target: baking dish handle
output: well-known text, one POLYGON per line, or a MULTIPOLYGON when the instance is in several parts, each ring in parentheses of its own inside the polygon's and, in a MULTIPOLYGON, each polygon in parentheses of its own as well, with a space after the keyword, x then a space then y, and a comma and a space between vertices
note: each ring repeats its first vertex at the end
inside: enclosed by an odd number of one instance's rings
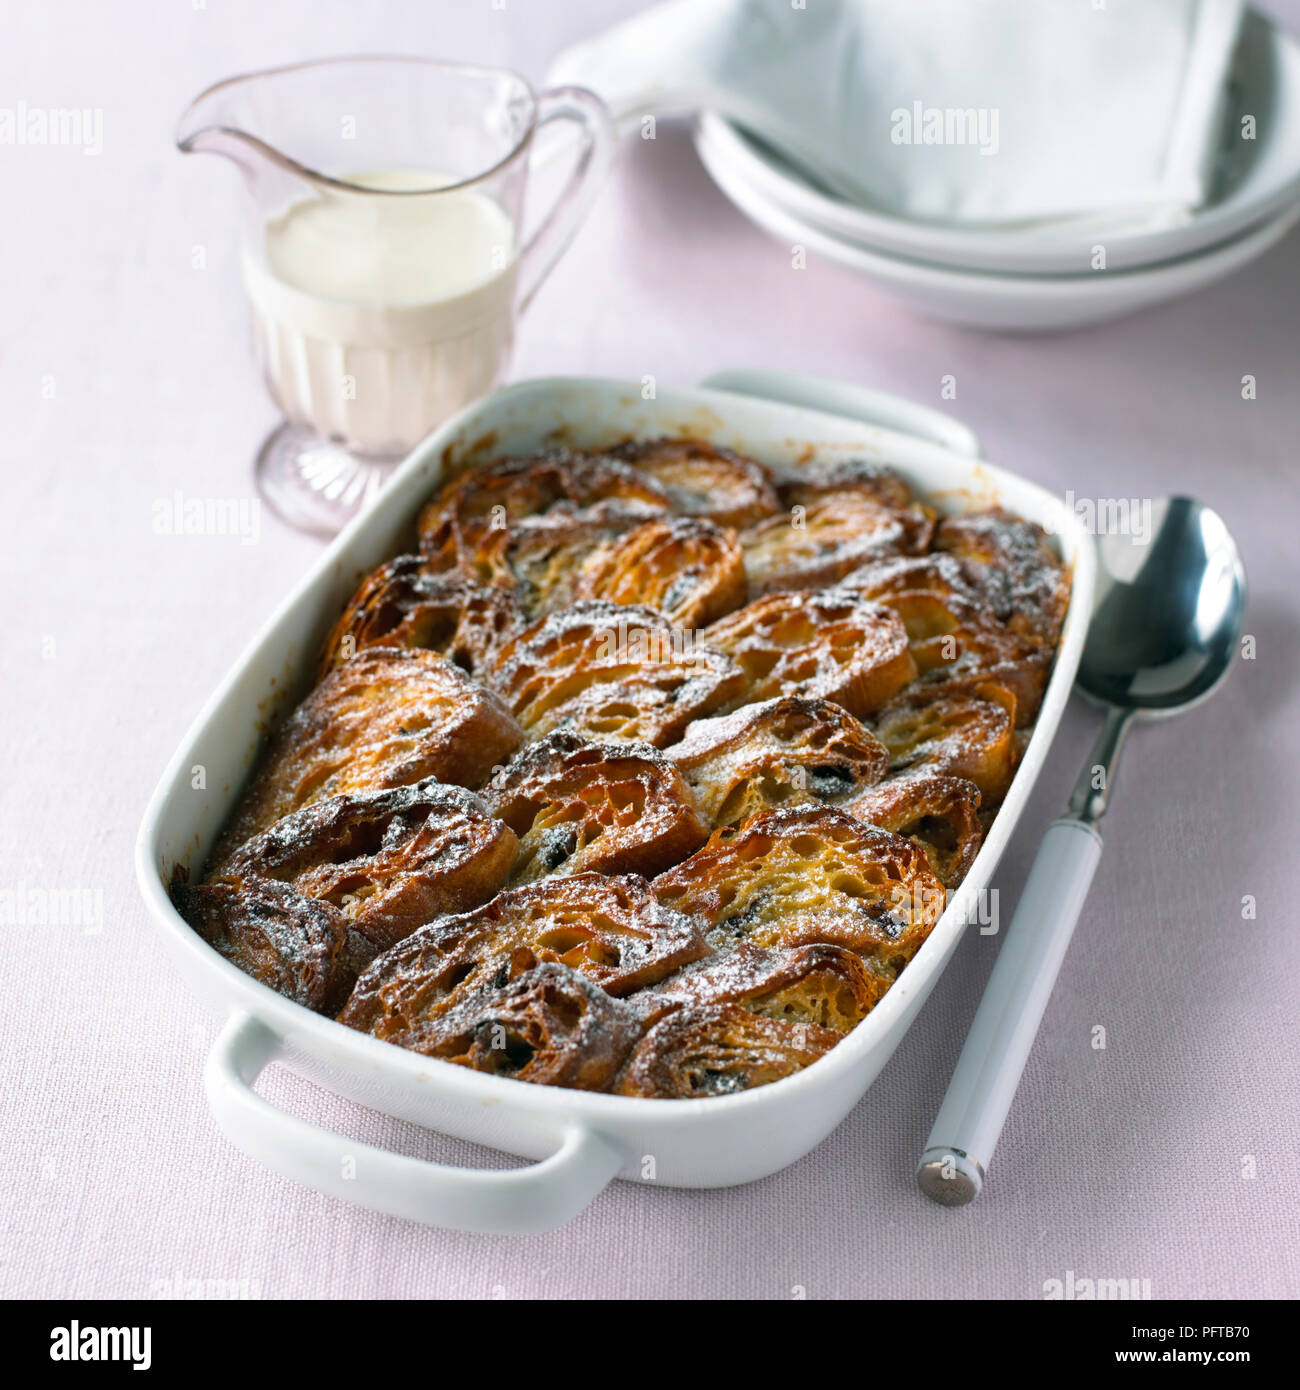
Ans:
POLYGON ((508 1170, 463 1169, 381 1150, 323 1130, 269 1103, 252 1088, 258 1076, 279 1050, 275 1034, 257 1019, 237 1013, 227 1021, 207 1061, 205 1079, 210 1107, 223 1132, 246 1153, 279 1172, 328 1195, 411 1220, 447 1228, 503 1234, 522 1234, 554 1229, 578 1213, 613 1179, 622 1164, 616 1146, 589 1129, 570 1127, 556 1153, 536 1164, 508 1170))
POLYGON ((972 458, 984 458, 982 445, 977 435, 963 423, 939 411, 898 396, 852 384, 799 373, 758 369, 735 369, 715 373, 699 383, 702 387, 757 397, 847 417, 917 437, 972 458))

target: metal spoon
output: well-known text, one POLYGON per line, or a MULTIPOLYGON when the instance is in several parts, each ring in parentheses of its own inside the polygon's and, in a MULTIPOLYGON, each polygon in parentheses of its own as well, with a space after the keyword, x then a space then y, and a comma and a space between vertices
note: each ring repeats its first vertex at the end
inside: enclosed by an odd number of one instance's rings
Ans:
POLYGON ((1151 524, 1099 539, 1097 598, 1076 680, 1079 692, 1107 709, 1106 721, 1071 797, 1068 816, 1053 823, 1045 834, 918 1167, 917 1180, 924 1194, 944 1205, 965 1205, 978 1195, 1098 862, 1102 841, 1095 824, 1106 811, 1116 760, 1134 719, 1177 714, 1205 700, 1226 677, 1238 649, 1245 603, 1245 576, 1236 545, 1219 515, 1190 498, 1177 497, 1152 502, 1151 524))

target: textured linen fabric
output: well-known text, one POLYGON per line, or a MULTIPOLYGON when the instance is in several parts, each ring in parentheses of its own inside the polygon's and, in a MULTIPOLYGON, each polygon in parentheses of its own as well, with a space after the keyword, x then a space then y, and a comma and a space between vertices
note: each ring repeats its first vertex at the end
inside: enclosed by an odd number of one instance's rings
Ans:
MULTIPOLYGON (((164 763, 219 679, 319 548, 262 512, 258 539, 156 534, 154 505, 184 497, 251 498, 251 458, 277 420, 250 360, 235 248, 236 179, 223 164, 176 156, 167 138, 177 112, 201 86, 229 73, 313 54, 406 49, 514 65, 537 77, 560 47, 629 11, 613 3, 437 9, 410 2, 372 11, 333 3, 97 6, 54 3, 9 8, 0 89, 34 103, 102 107, 104 150, 0 147, 7 213, 0 225, 5 589, 3 890, 85 891, 85 925, 0 927, 0 1295, 74 1297, 241 1293, 266 1297, 1043 1297, 1045 1281, 1074 1276, 1150 1280, 1152 1296, 1296 1297, 1300 1287, 1294 1201, 1295 1096, 1300 1093, 1295 772, 1300 753, 1296 581, 1300 240, 1294 236, 1230 282, 1127 322, 1059 338, 992 338, 907 318, 845 272, 813 260, 805 270, 734 211, 701 171, 684 133, 669 126, 627 150, 594 215, 522 324, 514 375, 596 372, 680 384, 737 364, 822 372, 945 406, 974 426, 997 461, 1084 500, 1191 491, 1219 507, 1247 556, 1254 654, 1210 703, 1176 722, 1137 730, 1124 753, 1100 870, 980 1201, 966 1210, 940 1210, 917 1195, 912 1172, 996 952, 997 939, 970 932, 894 1059, 844 1125, 801 1163, 747 1188, 682 1192, 618 1183, 560 1231, 522 1239, 448 1233, 361 1211, 281 1179, 235 1149, 215 1128, 202 1094, 201 1067, 222 1020, 188 991, 139 899, 131 860, 138 821, 164 763), (956 378, 957 400, 940 401, 943 376, 956 378)), ((446 1161, 499 1166, 512 1160, 357 1109, 273 1067, 261 1087, 274 1101, 355 1138, 446 1161)), ((1007 922, 1043 824, 1062 809, 1099 719, 1073 704, 997 882, 1007 922)), ((1300 5, 1273 8, 1300 28, 1300 5)))
POLYGON ((823 0, 810 7, 779 0, 668 0, 560 55, 547 80, 589 86, 606 100, 617 122, 636 125, 649 113, 713 110, 736 121, 840 197, 897 216, 1030 233, 1064 223, 1099 236, 1143 217, 1156 225, 1183 219, 1205 199, 1222 136, 1223 104, 1243 7, 1235 0, 1116 0, 1103 7, 1056 0, 823 0))

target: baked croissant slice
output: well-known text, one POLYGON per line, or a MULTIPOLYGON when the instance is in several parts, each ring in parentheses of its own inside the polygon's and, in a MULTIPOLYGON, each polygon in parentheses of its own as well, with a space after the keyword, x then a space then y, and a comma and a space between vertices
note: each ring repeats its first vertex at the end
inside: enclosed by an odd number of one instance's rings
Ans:
POLYGON ((821 1058, 840 1040, 840 1033, 817 1025, 767 1017, 735 1004, 688 1006, 673 1012, 649 1030, 632 1052, 614 1088, 621 1095, 658 1099, 693 1099, 733 1094, 788 1077, 821 1058))
POLYGON ((382 951, 436 916, 468 910, 488 900, 508 878, 518 849, 517 837, 506 824, 490 815, 482 799, 463 789, 428 779, 413 785, 327 797, 288 815, 241 846, 230 859, 225 872, 238 881, 260 876, 288 884, 303 896, 338 907, 352 927, 382 951))
POLYGON ((710 953, 698 922, 661 904, 643 878, 587 873, 541 881, 505 891, 472 912, 435 919, 377 958, 359 979, 338 1020, 380 1038, 396 1038, 489 988, 498 988, 521 971, 544 961, 560 962, 615 997, 629 994, 710 953))
POLYGON ((569 731, 558 731, 523 749, 482 791, 486 804, 519 838, 519 851, 512 877, 519 883, 548 875, 587 872, 653 874, 687 857, 707 839, 708 832, 697 814, 692 794, 676 765, 651 745, 640 743, 595 743, 569 731))
POLYGON ((743 556, 734 534, 707 521, 685 518, 647 520, 622 537, 602 543, 585 560, 577 587, 580 597, 606 600, 625 605, 646 605, 661 611, 672 625, 687 629, 698 629, 745 603, 747 595, 747 579, 743 556))
POLYGON ((916 503, 907 481, 892 466, 861 458, 846 458, 804 467, 796 474, 778 481, 777 489, 781 504, 787 511, 796 505, 805 505, 827 494, 848 491, 857 492, 884 507, 902 511, 916 503))
POLYGON ((760 594, 782 590, 814 588, 832 584, 870 561, 886 555, 917 553, 927 548, 934 524, 921 509, 899 510, 882 505, 866 491, 848 489, 811 496, 806 502, 796 503, 788 513, 777 515, 746 529, 739 535, 752 593, 760 594))
POLYGON ((1054 650, 1070 599, 1069 576, 1042 527, 997 508, 945 518, 936 529, 935 544, 938 550, 956 556, 998 618, 1013 631, 1054 650))
POLYGON ((375 945, 351 929, 344 913, 332 903, 305 897, 288 884, 253 876, 243 881, 231 879, 196 886, 178 880, 171 887, 172 902, 184 920, 213 948, 247 974, 286 997, 315 1011, 333 1014, 345 1002, 358 974, 375 956, 375 945))
POLYGON ((665 751, 684 775, 703 818, 712 826, 733 825, 759 812, 784 806, 841 802, 886 775, 890 754, 883 744, 844 708, 828 700, 786 695, 743 707, 730 714, 694 722, 683 740, 665 751))
POLYGON ((392 647, 370 647, 336 667, 310 693, 274 735, 258 771, 225 831, 208 871, 219 874, 237 847, 285 816, 330 795, 408 785, 429 778, 469 787, 476 787, 521 744, 521 730, 499 699, 470 680, 455 664, 430 651, 392 647))
POLYGON ((991 697, 1005 703, 1017 728, 1026 726, 1035 720, 1050 670, 1051 653, 1031 639, 1011 631, 982 606, 954 596, 941 596, 933 592, 911 590, 881 595, 879 602, 896 613, 905 625, 910 650, 918 673, 916 694, 927 694, 939 686, 979 693, 983 686, 991 697))
POLYGON ((857 954, 838 945, 816 944, 770 951, 744 942, 728 952, 703 960, 678 972, 653 991, 668 1004, 676 1000, 692 1005, 738 1004, 755 1013, 795 1023, 809 1023, 845 1034, 862 1020, 888 988, 889 980, 869 968, 857 954))
POLYGON ((418 1025, 389 1039, 411 1050, 478 1071, 532 1083, 588 1090, 607 1090, 643 1029, 639 1013, 625 1002, 611 996, 576 971, 554 962, 542 962, 418 1025))
POLYGON ((859 718, 877 709, 917 674, 904 624, 894 612, 849 590, 829 589, 805 593, 776 593, 757 600, 703 629, 701 641, 733 658, 748 680, 744 701, 758 702, 787 694, 834 701, 859 718))
POLYGON ((740 529, 777 513, 780 506, 770 472, 756 461, 697 439, 662 439, 628 443, 611 452, 649 476, 666 491, 673 511, 682 516, 708 519, 719 526, 740 529))
POLYGON ((620 502, 647 512, 670 512, 668 493, 645 473, 609 456, 557 451, 500 459, 483 467, 467 469, 443 487, 425 507, 418 520, 421 553, 432 568, 452 569, 474 565, 476 554, 493 531, 508 530, 517 520, 556 512, 570 517, 602 503, 620 502))
POLYGON ((842 808, 864 822, 905 837, 922 851, 932 871, 947 890, 957 887, 968 873, 982 842, 983 828, 979 813, 980 793, 975 784, 965 779, 937 773, 915 772, 887 779, 861 792, 842 808))
POLYGON ((815 807, 764 812, 734 828, 719 829, 695 855, 652 881, 657 898, 664 904, 705 923, 708 943, 719 951, 743 942, 766 948, 829 943, 849 949, 891 976, 904 967, 938 921, 946 893, 918 848, 901 837, 862 822, 835 807, 815 807))
POLYGON ((969 779, 979 788, 984 808, 999 805, 1009 787, 1020 755, 1012 718, 1004 704, 968 692, 948 690, 941 685, 932 693, 916 694, 906 690, 879 710, 873 720, 873 730, 888 751, 891 772, 927 769, 969 779))
POLYGON ((511 590, 515 601, 529 622, 581 598, 580 585, 585 560, 602 546, 628 534, 658 512, 644 506, 615 500, 596 504, 577 512, 562 510, 520 518, 503 527, 487 530, 474 551, 463 558, 462 567, 483 583, 511 590))
POLYGON ((931 552, 923 555, 891 556, 875 560, 850 573, 840 582, 839 587, 852 589, 867 598, 879 601, 885 596, 910 591, 922 591, 935 594, 942 598, 956 598, 981 607, 990 620, 995 616, 984 600, 976 585, 969 579, 962 564, 951 555, 931 552))
POLYGON ((585 601, 531 624, 505 646, 491 681, 532 740, 562 728, 596 739, 650 743, 659 748, 676 741, 693 719, 709 715, 744 692, 745 676, 724 652, 694 642, 692 633, 673 627, 660 612, 641 606, 624 606, 604 601, 585 601))
POLYGON ((471 676, 481 676, 492 664, 503 642, 524 624, 524 615, 514 595, 504 588, 478 584, 460 575, 429 573, 420 556, 400 556, 377 569, 364 581, 325 643, 317 680, 363 649, 377 645, 428 649, 445 657, 471 676))

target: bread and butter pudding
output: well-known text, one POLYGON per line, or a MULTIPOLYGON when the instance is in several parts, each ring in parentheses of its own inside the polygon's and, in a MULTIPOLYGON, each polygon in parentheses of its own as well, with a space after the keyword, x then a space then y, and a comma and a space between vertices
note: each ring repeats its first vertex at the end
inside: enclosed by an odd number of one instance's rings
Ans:
POLYGON ((433 1058, 518 1080, 658 1099, 725 1095, 784 1078, 822 1057, 877 1005, 934 927, 1009 788, 1049 677, 1069 597, 1069 575, 1041 528, 997 509, 943 518, 887 466, 851 461, 784 472, 699 440, 661 439, 586 453, 563 450, 500 459, 453 476, 420 512, 418 552, 393 558, 365 579, 326 640, 312 690, 277 729, 198 882, 180 873, 171 891, 179 912, 208 943, 256 979, 343 1024, 433 1058))

